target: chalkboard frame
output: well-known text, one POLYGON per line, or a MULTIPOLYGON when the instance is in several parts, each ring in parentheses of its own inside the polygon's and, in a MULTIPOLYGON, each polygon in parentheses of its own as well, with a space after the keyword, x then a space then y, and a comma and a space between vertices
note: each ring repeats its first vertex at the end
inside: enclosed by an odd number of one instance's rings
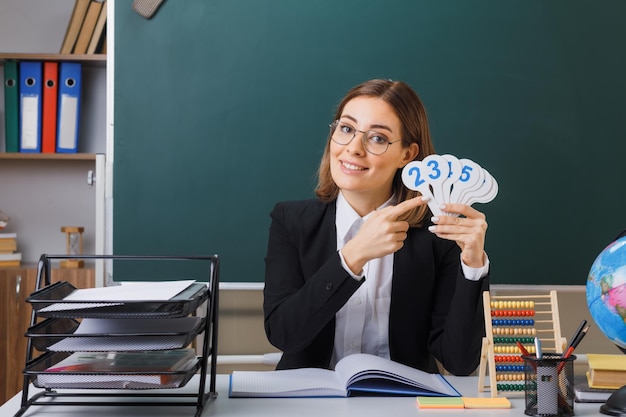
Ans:
MULTIPOLYGON (((295 2, 290 0, 166 1, 152 19, 145 19, 119 2, 115 8, 113 250, 115 254, 219 254, 222 261, 222 282, 262 282, 270 210, 276 201, 312 198, 316 171, 334 108, 348 88, 371 77, 401 79, 414 87, 426 105, 437 152, 469 158, 486 168, 499 183, 500 193, 492 203, 475 206, 486 213, 489 226, 486 248, 492 264, 492 283, 584 285, 593 259, 624 226, 623 208, 626 201, 618 169, 626 149, 626 131, 622 113, 626 106, 626 58, 620 45, 626 37, 626 3, 615 0, 572 0, 448 1, 424 0, 295 2)), ((115 268, 114 280, 165 279, 173 274, 194 275, 194 271, 152 271, 115 268)))

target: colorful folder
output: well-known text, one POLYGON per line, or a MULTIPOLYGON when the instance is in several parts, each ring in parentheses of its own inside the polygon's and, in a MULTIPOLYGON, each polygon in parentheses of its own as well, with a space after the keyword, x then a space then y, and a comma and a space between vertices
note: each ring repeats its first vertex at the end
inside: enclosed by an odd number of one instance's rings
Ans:
POLYGON ((43 65, 43 102, 42 125, 42 153, 56 153, 57 120, 58 84, 58 62, 45 62, 43 65))
POLYGON ((20 123, 19 144, 19 148, 20 152, 37 153, 41 152, 41 124, 42 102, 42 63, 37 61, 23 61, 19 63, 19 77, 20 81, 19 88, 20 95, 19 116, 20 123))
POLYGON ((76 153, 78 150, 78 135, 80 116, 81 93, 82 83, 82 64, 73 62, 61 62, 59 70, 58 105, 57 110, 58 114, 57 133, 57 147, 56 149, 58 153, 76 153))
POLYGON ((5 152, 19 152, 19 78, 18 65, 17 61, 4 61, 4 77, 5 83, 4 87, 5 121, 5 152))

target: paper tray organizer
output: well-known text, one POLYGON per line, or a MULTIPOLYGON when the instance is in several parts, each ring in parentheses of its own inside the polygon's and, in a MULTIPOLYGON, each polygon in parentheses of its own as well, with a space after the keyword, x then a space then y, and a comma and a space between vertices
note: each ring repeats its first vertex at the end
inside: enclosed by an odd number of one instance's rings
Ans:
POLYGON ((146 406, 145 398, 160 398, 158 406, 196 406, 195 416, 199 417, 208 400, 217 397, 216 384, 219 283, 219 259, 217 255, 203 256, 158 256, 72 255, 70 259, 107 259, 117 261, 131 260, 148 261, 200 261, 207 264, 207 270, 206 283, 194 283, 167 301, 155 300, 129 301, 125 300, 86 301, 64 300, 77 288, 66 282, 51 283, 51 260, 69 259, 67 255, 42 255, 38 263, 36 291, 27 298, 33 309, 30 326, 24 335, 28 338, 21 407, 14 417, 22 416, 30 406, 85 405, 85 398, 113 398, 105 402, 88 402, 94 406, 122 404, 129 406, 146 406), (182 369, 163 371, 143 367, 126 371, 86 372, 67 371, 57 372, 47 370, 77 351, 91 352, 178 349, 189 345, 197 336, 201 336, 201 354, 192 355, 182 369), (75 333, 86 319, 97 319, 130 323, 146 319, 152 330, 114 333, 90 332, 75 333), (198 390, 196 394, 169 392, 153 392, 157 389, 184 387, 195 374, 199 374, 198 390), (81 339, 81 349, 53 350, 54 345, 81 339), (145 349, 146 343, 155 337, 159 342, 154 348, 145 349), (30 396, 29 389, 31 384, 44 390, 30 396), (161 343, 170 338, 175 340, 173 347, 161 343), (178 321, 185 321, 184 331, 177 328, 178 321), (108 343, 124 347, 109 350, 108 343), (55 304, 63 304, 63 308, 46 308, 55 304), (56 389, 72 388, 72 392, 60 392, 56 389), (76 401, 59 400, 76 396, 76 401), (163 323, 171 324, 166 330, 161 328, 163 323), (120 402, 120 398, 138 398, 120 402), (167 402, 163 398, 177 398, 167 402), (36 357, 35 350, 43 353, 36 357))
POLYGON ((122 341, 127 345, 126 350, 145 350, 145 342, 152 340, 158 343, 161 350, 177 349, 182 348, 190 344, 196 336, 202 332, 206 323, 206 317, 193 317, 195 323, 190 331, 181 331, 129 333, 110 334, 101 333, 79 334, 75 333, 81 323, 73 318, 49 318, 29 328, 25 335, 29 337, 35 349, 41 352, 49 350, 61 352, 69 350, 55 348, 55 344, 67 339, 74 340, 78 339, 89 340, 92 347, 84 351, 101 352, 115 350, 114 346, 122 341))

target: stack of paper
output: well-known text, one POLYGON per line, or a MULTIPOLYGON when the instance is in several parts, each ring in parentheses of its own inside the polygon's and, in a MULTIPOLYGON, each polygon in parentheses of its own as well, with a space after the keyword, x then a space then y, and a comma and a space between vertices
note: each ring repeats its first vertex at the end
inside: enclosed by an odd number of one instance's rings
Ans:
POLYGON ((72 301, 71 303, 63 302, 54 303, 47 307, 41 309, 40 312, 51 312, 102 307, 117 305, 122 302, 141 301, 166 301, 171 299, 195 282, 194 280, 183 280, 179 281, 174 281, 154 282, 147 286, 145 282, 115 286, 98 288, 80 289, 74 291, 62 300, 65 301, 72 301))

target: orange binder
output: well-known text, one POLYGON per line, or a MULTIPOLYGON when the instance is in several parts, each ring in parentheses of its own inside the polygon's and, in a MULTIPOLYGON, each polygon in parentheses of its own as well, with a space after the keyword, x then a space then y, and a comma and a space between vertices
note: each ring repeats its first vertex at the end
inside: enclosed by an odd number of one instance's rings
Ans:
POLYGON ((44 81, 43 88, 42 134, 42 153, 56 153, 57 110, 58 90, 58 62, 44 62, 43 71, 43 77, 44 81))

